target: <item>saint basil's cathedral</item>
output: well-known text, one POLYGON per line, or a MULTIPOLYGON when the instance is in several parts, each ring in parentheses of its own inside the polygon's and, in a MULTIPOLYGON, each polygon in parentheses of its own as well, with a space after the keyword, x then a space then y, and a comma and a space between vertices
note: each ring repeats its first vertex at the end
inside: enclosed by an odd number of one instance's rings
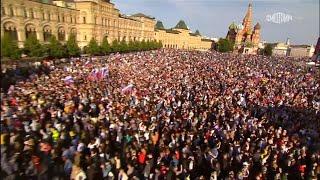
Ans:
POLYGON ((252 9, 252 4, 250 3, 248 7, 248 9, 242 23, 243 24, 237 25, 233 22, 229 27, 229 30, 227 34, 227 39, 234 42, 234 50, 240 53, 249 54, 257 54, 259 42, 260 42, 260 33, 261 27, 259 23, 256 23, 252 30, 252 25, 253 21, 252 18, 253 14, 252 9))

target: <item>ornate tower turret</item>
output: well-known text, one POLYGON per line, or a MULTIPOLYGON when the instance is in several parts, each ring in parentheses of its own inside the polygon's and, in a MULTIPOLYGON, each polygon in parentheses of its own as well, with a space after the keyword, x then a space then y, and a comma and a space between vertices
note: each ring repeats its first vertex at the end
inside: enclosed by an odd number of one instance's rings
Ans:
POLYGON ((248 9, 245 16, 243 20, 243 23, 242 23, 244 27, 244 31, 246 32, 247 31, 251 28, 252 24, 252 5, 253 4, 249 3, 248 9))
POLYGON ((258 23, 254 26, 254 30, 252 36, 252 42, 254 46, 257 46, 259 44, 260 40, 260 33, 261 27, 259 23, 258 23))

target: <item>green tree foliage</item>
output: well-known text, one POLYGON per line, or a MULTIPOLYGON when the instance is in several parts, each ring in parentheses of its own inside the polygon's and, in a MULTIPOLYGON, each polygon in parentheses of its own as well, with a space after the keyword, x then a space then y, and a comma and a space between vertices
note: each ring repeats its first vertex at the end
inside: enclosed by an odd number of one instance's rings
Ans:
POLYGON ((263 50, 263 54, 267 56, 271 56, 272 54, 272 48, 271 44, 267 44, 263 50))
POLYGON ((133 52, 134 51, 141 51, 142 50, 141 46, 141 42, 139 41, 134 41, 133 45, 134 44, 133 52))
POLYGON ((115 39, 112 43, 111 47, 111 52, 116 53, 114 52, 119 52, 123 53, 127 52, 142 51, 154 50, 157 49, 162 48, 162 43, 159 41, 158 43, 156 40, 152 40, 144 41, 146 40, 140 41, 129 41, 127 44, 127 42, 123 40, 120 42, 119 42, 116 40, 115 39))
POLYGON ((28 55, 30 57, 38 57, 43 56, 43 55, 45 51, 43 47, 40 43, 38 39, 37 39, 35 35, 32 35, 28 37, 24 43, 24 50, 23 48, 24 53, 28 55))
POLYGON ((162 41, 159 41, 158 44, 157 48, 162 48, 163 46, 162 41))
POLYGON ((74 34, 70 34, 70 35, 66 44, 67 50, 67 54, 70 56, 79 56, 80 54, 80 49, 78 45, 76 40, 76 36, 74 34))
POLYGON ((113 52, 119 52, 120 50, 119 42, 116 40, 115 39, 112 43, 111 50, 113 52))
POLYGON ((66 54, 65 50, 62 45, 56 38, 55 36, 51 36, 50 41, 47 47, 48 47, 48 52, 49 56, 56 58, 60 58, 65 56, 66 54))
POLYGON ((131 52, 135 51, 135 47, 136 48, 134 43, 135 42, 130 40, 127 47, 128 47, 128 52, 131 52))
POLYGON ((230 41, 227 39, 220 38, 217 44, 217 51, 222 52, 229 52, 233 50, 234 43, 230 41))
POLYGON ((140 49, 143 51, 147 50, 147 42, 144 40, 143 39, 140 43, 140 49))
POLYGON ((21 52, 16 41, 12 40, 9 35, 4 35, 1 39, 1 57, 7 57, 13 59, 19 59, 21 56, 21 52))
POLYGON ((88 47, 87 52, 88 54, 93 55, 99 55, 100 53, 100 48, 95 38, 92 38, 89 43, 87 49, 88 47))
POLYGON ((102 42, 101 45, 100 50, 101 48, 101 53, 103 53, 105 55, 110 53, 111 51, 111 47, 109 43, 108 44, 108 40, 107 37, 104 37, 102 42))
POLYGON ((119 45, 119 52, 128 52, 131 50, 127 48, 129 47, 128 46, 125 40, 122 40, 119 45))

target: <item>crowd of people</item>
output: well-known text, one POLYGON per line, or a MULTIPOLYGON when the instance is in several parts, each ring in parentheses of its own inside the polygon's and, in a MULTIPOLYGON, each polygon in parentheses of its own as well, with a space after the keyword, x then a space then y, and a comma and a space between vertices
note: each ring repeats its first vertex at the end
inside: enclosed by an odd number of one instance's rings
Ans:
POLYGON ((6 179, 64 179, 81 180, 116 179, 120 180, 131 179, 249 179, 320 179, 320 74, 316 71, 309 71, 304 65, 304 59, 297 60, 287 57, 268 57, 256 55, 221 54, 216 52, 204 52, 162 49, 153 51, 111 55, 106 57, 92 57, 72 58, 69 63, 63 66, 50 66, 51 72, 47 74, 35 75, 10 87, 7 92, 1 94, 1 178, 6 179), (98 69, 104 69, 103 73, 98 69))

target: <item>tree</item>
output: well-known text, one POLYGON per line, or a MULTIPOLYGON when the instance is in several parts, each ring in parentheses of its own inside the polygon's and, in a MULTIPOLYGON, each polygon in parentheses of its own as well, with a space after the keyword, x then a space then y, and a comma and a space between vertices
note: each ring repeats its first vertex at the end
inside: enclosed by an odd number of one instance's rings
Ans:
POLYGON ((128 52, 128 46, 125 40, 124 39, 120 42, 119 47, 119 51, 122 52, 128 52))
POLYGON ((220 38, 217 44, 217 50, 220 52, 228 52, 233 50, 234 43, 230 41, 227 39, 220 38))
POLYGON ((89 53, 91 55, 99 55, 100 53, 100 48, 95 38, 92 38, 89 43, 88 46, 88 50, 87 48, 88 52, 86 53, 89 53))
POLYGON ((154 50, 157 49, 156 42, 155 40, 151 40, 150 42, 149 40, 149 48, 150 50, 154 50))
POLYGON ((19 59, 21 56, 21 52, 19 48, 18 47, 17 41, 12 40, 12 38, 8 35, 4 35, 1 39, 1 56, 4 57, 8 57, 12 59, 19 59))
POLYGON ((263 50, 263 54, 267 56, 271 56, 272 54, 272 48, 271 44, 267 44, 264 48, 263 50))
POLYGON ((155 40, 151 40, 150 43, 150 49, 153 50, 157 49, 156 45, 156 41, 155 40))
POLYGON ((134 48, 131 50, 136 51, 141 51, 142 50, 141 43, 140 41, 134 41, 133 44, 134 44, 134 48))
POLYGON ((116 39, 112 42, 111 51, 112 52, 119 52, 119 44, 117 40, 116 39))
POLYGON ((163 46, 162 41, 159 41, 157 45, 157 48, 162 48, 163 46))
POLYGON ((40 43, 38 39, 37 39, 35 35, 30 35, 26 40, 24 43, 24 48, 23 50, 25 54, 26 54, 30 57, 38 57, 43 56, 44 52, 45 52, 43 47, 40 43))
POLYGON ((104 37, 102 43, 101 44, 101 48, 100 46, 101 51, 104 55, 109 54, 111 52, 111 48, 108 42, 108 41, 107 37, 104 37))
POLYGON ((147 44, 145 40, 142 40, 140 43, 140 49, 143 51, 147 50, 147 44))
POLYGON ((145 50, 147 50, 147 51, 151 49, 151 44, 149 40, 148 39, 145 43, 145 50))
POLYGON ((130 40, 127 46, 128 52, 136 51, 135 50, 135 46, 134 42, 130 40))
POLYGON ((50 41, 48 47, 48 52, 49 56, 56 58, 60 58, 64 56, 65 54, 64 48, 63 47, 61 43, 57 40, 55 36, 51 36, 50 41))
POLYGON ((80 54, 80 49, 77 43, 75 34, 70 34, 70 35, 66 44, 67 50, 67 54, 70 56, 79 56, 80 54))

